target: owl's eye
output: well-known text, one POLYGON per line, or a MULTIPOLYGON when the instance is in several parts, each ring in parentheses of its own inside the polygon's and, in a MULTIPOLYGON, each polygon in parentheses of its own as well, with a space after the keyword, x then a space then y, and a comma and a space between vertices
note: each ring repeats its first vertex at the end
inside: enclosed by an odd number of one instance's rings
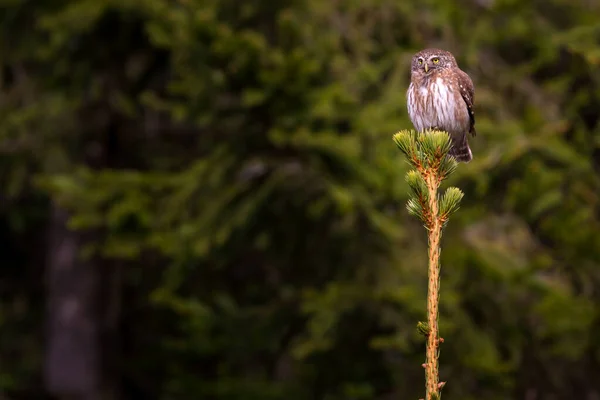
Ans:
POLYGON ((423 63, 423 59, 419 59, 418 61, 418 65, 422 65, 423 63))
POLYGON ((437 58, 433 58, 432 61, 434 64, 438 64, 439 62, 439 58, 435 57, 437 58))

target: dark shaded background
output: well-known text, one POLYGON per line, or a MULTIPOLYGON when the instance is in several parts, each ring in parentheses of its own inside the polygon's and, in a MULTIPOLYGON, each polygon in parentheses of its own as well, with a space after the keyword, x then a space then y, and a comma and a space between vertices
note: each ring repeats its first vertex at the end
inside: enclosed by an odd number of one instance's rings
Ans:
POLYGON ((115 399, 321 400, 416 399, 423 395, 423 343, 414 326, 425 314, 425 232, 417 220, 406 215, 406 164, 390 138, 396 131, 411 127, 404 104, 411 54, 424 47, 438 46, 452 51, 476 84, 477 137, 471 141, 475 160, 461 167, 450 181, 467 195, 444 234, 441 321, 442 334, 441 379, 447 381, 443 399, 600 400, 600 1, 426 0, 270 0, 0 0, 0 399, 110 400, 115 399))

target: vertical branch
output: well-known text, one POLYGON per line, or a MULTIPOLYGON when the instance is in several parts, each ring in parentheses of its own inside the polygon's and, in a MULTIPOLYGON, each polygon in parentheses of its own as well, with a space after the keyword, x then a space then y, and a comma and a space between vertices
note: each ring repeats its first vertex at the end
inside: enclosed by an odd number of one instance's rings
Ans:
POLYGON ((442 340, 439 335, 439 305, 441 236, 443 228, 448 221, 450 215, 457 210, 463 194, 458 188, 448 188, 442 197, 438 196, 439 184, 457 168, 457 161, 448 155, 451 146, 451 142, 448 134, 442 131, 430 131, 416 134, 404 130, 394 135, 394 140, 399 148, 407 156, 409 163, 415 168, 407 173, 407 182, 412 191, 412 195, 407 204, 408 211, 422 220, 428 232, 428 284, 427 307, 427 323, 419 322, 416 327, 426 338, 426 363, 424 364, 426 385, 426 400, 439 400, 441 396, 441 390, 446 382, 439 382, 439 370, 438 365, 439 347, 442 340))
POLYGON ((440 249, 441 229, 442 225, 439 217, 438 196, 437 194, 439 185, 437 177, 430 173, 426 182, 429 196, 429 208, 432 216, 430 225, 428 228, 428 283, 427 314, 429 330, 426 346, 426 366, 425 370, 426 380, 426 399, 433 400, 439 397, 438 390, 439 373, 438 370, 438 351, 439 345, 438 312, 440 277, 439 278, 440 266, 440 249))

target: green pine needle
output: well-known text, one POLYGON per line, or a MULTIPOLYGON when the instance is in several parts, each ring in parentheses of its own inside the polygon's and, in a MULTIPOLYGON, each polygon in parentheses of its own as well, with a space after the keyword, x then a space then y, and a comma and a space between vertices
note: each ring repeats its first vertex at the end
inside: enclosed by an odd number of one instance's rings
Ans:
POLYGON ((417 199, 411 198, 410 198, 407 203, 407 209, 409 213, 410 214, 419 218, 422 222, 426 222, 427 220, 424 214, 424 212, 423 208, 421 204, 417 199))
POLYGON ((393 139, 396 144, 399 148, 407 157, 409 162, 414 165, 413 161, 417 156, 418 149, 415 132, 411 131, 403 130, 393 135, 393 139))
POLYGON ((430 334, 431 330, 429 326, 426 322, 419 321, 417 324, 417 329, 420 334, 426 337, 430 334))
POLYGON ((450 149, 451 145, 451 141, 447 132, 435 130, 430 130, 419 136, 419 140, 421 149, 426 155, 429 160, 434 161, 440 161, 446 156, 450 149))
POLYGON ((445 179, 455 171, 458 166, 458 163, 453 157, 449 156, 445 156, 441 161, 439 168, 439 172, 438 172, 441 180, 445 179))
POLYGON ((447 221, 450 215, 455 212, 459 208, 460 202, 464 196, 463 192, 459 189, 455 187, 449 187, 445 192, 440 198, 439 207, 439 216, 443 221, 447 221))
POLYGON ((416 170, 410 170, 406 176, 406 180, 413 193, 419 200, 420 203, 427 202, 429 197, 428 196, 428 192, 426 184, 421 174, 416 170))

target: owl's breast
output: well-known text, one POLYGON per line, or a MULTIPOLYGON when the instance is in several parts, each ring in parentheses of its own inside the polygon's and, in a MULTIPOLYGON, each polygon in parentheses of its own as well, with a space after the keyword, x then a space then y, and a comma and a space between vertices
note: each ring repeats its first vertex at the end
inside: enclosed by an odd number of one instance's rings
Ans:
POLYGON ((440 76, 434 79, 430 79, 419 84, 411 83, 408 95, 408 105, 410 117, 417 130, 421 131, 433 127, 437 127, 451 133, 455 133, 468 131, 469 127, 469 119, 468 110, 459 90, 440 76))

